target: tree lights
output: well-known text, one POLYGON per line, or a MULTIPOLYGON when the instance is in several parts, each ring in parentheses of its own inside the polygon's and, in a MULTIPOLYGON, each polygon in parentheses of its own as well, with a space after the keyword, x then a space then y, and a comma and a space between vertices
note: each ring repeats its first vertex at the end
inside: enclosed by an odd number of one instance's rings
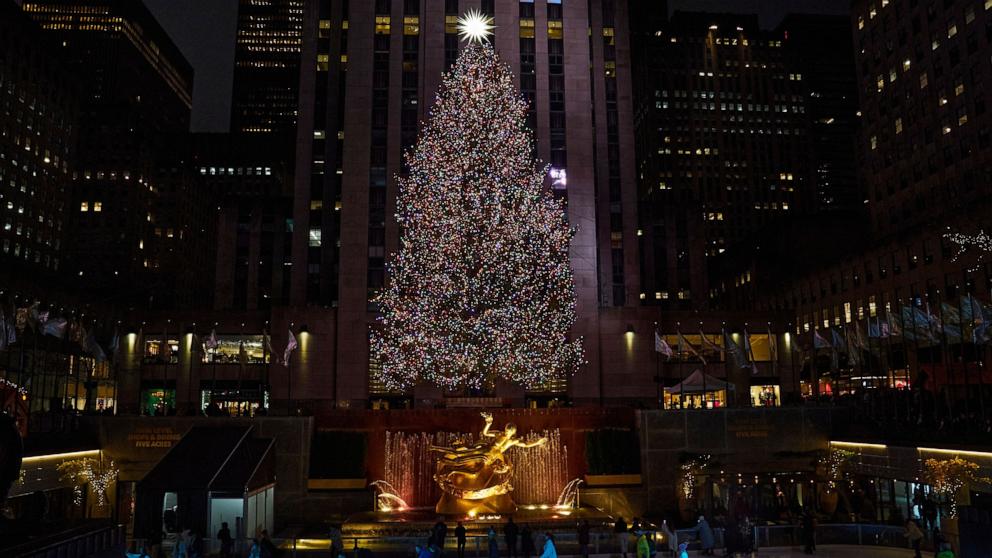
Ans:
POLYGON ((400 249, 389 264, 390 282, 377 299, 383 314, 371 337, 372 350, 382 363, 378 379, 390 389, 404 389, 424 380, 446 389, 491 388, 499 378, 528 386, 568 377, 583 361, 581 342, 567 336, 575 318, 575 299, 568 251, 571 235, 562 201, 554 199, 543 185, 548 169, 539 167, 532 157, 532 137, 524 122, 527 105, 513 87, 511 73, 488 44, 468 44, 444 80, 429 121, 425 123, 415 150, 406 156, 407 176, 400 178, 396 217, 401 227, 400 249))
POLYGON ((957 251, 953 258, 956 260, 964 254, 969 247, 973 246, 978 249, 979 254, 974 265, 967 270, 974 273, 981 265, 992 253, 992 237, 983 230, 979 230, 977 234, 971 235, 960 233, 944 233, 944 238, 957 245, 957 251))

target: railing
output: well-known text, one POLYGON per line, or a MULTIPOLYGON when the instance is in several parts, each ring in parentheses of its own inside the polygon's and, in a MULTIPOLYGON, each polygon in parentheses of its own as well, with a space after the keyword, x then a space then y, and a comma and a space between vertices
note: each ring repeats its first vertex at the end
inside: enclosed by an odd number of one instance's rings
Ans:
MULTIPOLYGON (((854 545, 908 548, 909 544, 901 527, 870 524, 822 524, 817 527, 815 536, 817 545, 854 545)), ((413 555, 414 548, 427 543, 427 533, 421 535, 389 536, 345 536, 341 539, 343 546, 340 550, 348 558, 364 558, 369 550, 374 555, 413 555)), ((781 547, 797 547, 802 545, 801 527, 794 525, 775 525, 771 526, 755 526, 752 532, 754 548, 781 547)), ((273 544, 284 552, 283 556, 290 558, 298 556, 330 556, 331 541, 329 537, 301 537, 292 538, 273 538, 273 544)), ((592 531, 590 535, 589 554, 618 554, 618 542, 614 533, 607 531, 592 531)), ((579 547, 576 533, 554 532, 555 544, 559 555, 579 555, 579 547)), ((469 535, 465 553, 467 558, 483 558, 488 556, 488 538, 484 535, 469 535)), ((689 542, 689 549, 699 549, 693 529, 680 529, 675 532, 678 542, 689 542)), ((670 545, 660 532, 650 532, 658 556, 666 556, 670 545)), ((252 539, 240 539, 235 542, 232 552, 236 556, 246 555, 252 543, 252 539)), ((534 548, 533 556, 539 556, 544 543, 543 533, 537 531, 533 532, 534 548)), ((202 546, 208 553, 220 550, 219 541, 205 538, 202 546)), ((717 549, 724 547, 724 528, 714 528, 713 532, 717 549)), ((449 535, 444 546, 447 555, 455 554, 456 542, 454 536, 449 535)), ((163 552, 159 556, 172 556, 175 542, 167 539, 163 544, 163 552)), ((127 548, 140 549, 144 540, 128 540, 127 548)), ((628 554, 636 554, 635 540, 632 535, 628 540, 628 554)), ((505 555, 505 540, 500 528, 498 542, 502 555, 505 555)))
POLYGON ((65 537, 47 542, 43 540, 36 540, 24 543, 15 547, 4 549, 3 556, 16 556, 20 558, 86 558, 106 553, 118 556, 113 550, 122 548, 125 540, 125 531, 123 525, 107 525, 99 528, 83 527, 65 533, 65 537), (74 531, 83 531, 75 534, 74 531))

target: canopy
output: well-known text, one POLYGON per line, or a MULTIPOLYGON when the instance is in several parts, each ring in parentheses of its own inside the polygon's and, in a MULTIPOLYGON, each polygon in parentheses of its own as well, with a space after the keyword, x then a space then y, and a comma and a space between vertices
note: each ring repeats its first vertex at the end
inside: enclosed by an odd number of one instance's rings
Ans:
POLYGON ((684 380, 676 385, 664 388, 665 392, 670 394, 677 393, 697 393, 710 392, 724 390, 734 390, 735 386, 731 383, 721 380, 709 375, 704 374, 701 370, 697 369, 684 380))

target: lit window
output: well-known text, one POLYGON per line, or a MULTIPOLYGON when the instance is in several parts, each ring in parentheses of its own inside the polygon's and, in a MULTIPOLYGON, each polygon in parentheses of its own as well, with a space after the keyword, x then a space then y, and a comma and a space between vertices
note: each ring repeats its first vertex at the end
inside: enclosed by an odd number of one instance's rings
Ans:
POLYGON ((925 72, 920 75, 919 81, 920 85, 920 89, 923 89, 927 87, 928 83, 928 76, 925 72))
POLYGON ((952 23, 948 26, 947 33, 948 38, 954 37, 957 33, 956 23, 952 23))
POLYGON ((93 204, 93 211, 96 212, 102 212, 102 202, 100 201, 95 201, 93 204))
POLYGON ((903 62, 902 67, 904 72, 908 71, 910 69, 911 65, 911 60, 907 58, 903 62))
POLYGON ((895 121, 895 132, 896 134, 900 134, 903 130, 903 126, 902 119, 898 117, 895 121))
POLYGON ((322 200, 311 200, 310 205, 310 209, 313 210, 318 210, 322 209, 323 203, 322 205, 322 200))
POLYGON ((309 231, 309 240, 308 245, 311 247, 322 247, 322 230, 319 228, 311 228, 309 231))
POLYGON ((375 16, 375 26, 374 30, 375 34, 390 34, 391 29, 390 28, 391 25, 389 16, 375 16))
POLYGON ((871 136, 870 141, 870 146, 871 150, 873 150, 877 149, 877 136, 871 136))
POLYGON ((89 211, 89 206, 88 202, 83 201, 85 202, 81 202, 80 206, 80 210, 81 212, 85 212, 89 211))
POLYGON ((955 86, 955 96, 959 96, 964 93, 965 88, 963 83, 960 83, 955 86))
POLYGON ((419 35, 419 16, 404 16, 404 35, 419 35))
POLYGON ((563 25, 561 20, 549 20, 547 24, 548 30, 548 39, 563 39, 563 25))

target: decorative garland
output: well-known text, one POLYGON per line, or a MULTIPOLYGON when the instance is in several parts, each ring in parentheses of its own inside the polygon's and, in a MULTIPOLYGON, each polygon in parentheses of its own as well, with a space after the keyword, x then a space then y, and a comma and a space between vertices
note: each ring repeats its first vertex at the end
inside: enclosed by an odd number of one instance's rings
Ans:
POLYGON ((97 504, 100 508, 107 504, 106 496, 111 485, 117 477, 119 472, 113 461, 109 461, 106 467, 102 467, 100 461, 90 458, 81 458, 62 462, 57 467, 61 475, 61 479, 73 483, 74 504, 78 506, 82 504, 84 486, 89 483, 97 499, 97 504))
POLYGON ((5 378, 0 378, 0 385, 8 387, 17 391, 21 396, 27 396, 28 392, 27 389, 22 387, 15 383, 10 381, 5 378))
POLYGON ((924 474, 926 479, 933 487, 937 494, 945 496, 949 503, 948 517, 957 518, 957 495, 960 489, 970 484, 992 483, 992 479, 978 475, 979 465, 956 456, 950 459, 927 459, 924 463, 924 474))

